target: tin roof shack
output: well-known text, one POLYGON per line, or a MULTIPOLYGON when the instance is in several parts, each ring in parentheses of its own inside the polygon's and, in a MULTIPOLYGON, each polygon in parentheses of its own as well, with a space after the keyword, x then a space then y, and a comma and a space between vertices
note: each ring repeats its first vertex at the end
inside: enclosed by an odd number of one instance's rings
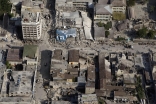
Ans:
POLYGON ((121 103, 126 102, 128 102, 128 100, 126 92, 122 91, 114 91, 114 101, 117 102, 121 103))
POLYGON ((65 40, 69 37, 74 37, 74 39, 77 35, 77 29, 75 28, 72 28, 64 30, 58 29, 56 31, 56 40, 58 41, 62 41, 60 42, 67 41, 65 40))
POLYGON ((53 81, 62 81, 61 74, 62 71, 59 69, 52 69, 50 70, 51 72, 51 76, 52 74, 53 81))
POLYGON ((68 57, 69 65, 70 65, 74 68, 75 66, 75 68, 78 67, 79 67, 79 50, 69 50, 68 53, 68 57))
POLYGON ((22 64, 22 54, 20 50, 21 49, 8 49, 7 58, 6 60, 9 61, 10 64, 13 65, 22 64))
POLYGON ((54 53, 52 58, 53 62, 54 60, 58 60, 61 61, 62 59, 62 50, 61 49, 57 49, 53 51, 55 52, 54 53))
POLYGON ((73 75, 78 75, 79 70, 77 69, 79 68, 73 68, 71 69, 67 69, 67 72, 66 73, 73 75))
POLYGON ((95 66, 94 65, 90 65, 87 69, 87 82, 85 88, 85 92, 86 94, 90 94, 95 93, 95 66))
POLYGON ((78 95, 78 104, 98 104, 98 100, 96 94, 85 94, 81 95, 78 95))
POLYGON ((0 103, 3 104, 33 104, 33 102, 32 98, 26 97, 0 97, 0 103))
POLYGON ((28 65, 36 65, 38 60, 38 53, 39 55, 38 50, 38 46, 36 45, 24 45, 23 57, 23 61, 28 65))
POLYGON ((65 73, 66 74, 63 74, 61 75, 62 79, 66 80, 68 82, 76 82, 77 80, 78 75, 74 75, 65 73))
POLYGON ((105 38, 105 32, 104 27, 94 27, 94 39, 97 40, 104 40, 105 38))
POLYGON ((68 69, 63 72, 61 69, 51 69, 51 74, 53 78, 53 81, 62 81, 73 82, 77 82, 78 72, 78 68, 74 68, 72 69, 68 69))

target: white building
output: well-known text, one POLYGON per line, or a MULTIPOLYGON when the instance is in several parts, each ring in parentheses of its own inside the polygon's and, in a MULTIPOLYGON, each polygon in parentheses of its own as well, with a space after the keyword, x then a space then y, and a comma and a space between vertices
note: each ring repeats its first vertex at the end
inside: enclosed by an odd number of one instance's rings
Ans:
POLYGON ((22 2, 22 7, 21 12, 22 22, 21 20, 22 26, 23 39, 32 40, 37 40, 41 38, 42 28, 41 10, 40 5, 43 3, 41 2, 36 2, 26 1, 26 0, 22 2))
POLYGON ((31 71, 12 71, 11 69, 7 69, 4 73, 3 82, 1 90, 1 97, 7 97, 5 96, 14 97, 28 97, 32 96, 32 84, 33 72, 31 71))

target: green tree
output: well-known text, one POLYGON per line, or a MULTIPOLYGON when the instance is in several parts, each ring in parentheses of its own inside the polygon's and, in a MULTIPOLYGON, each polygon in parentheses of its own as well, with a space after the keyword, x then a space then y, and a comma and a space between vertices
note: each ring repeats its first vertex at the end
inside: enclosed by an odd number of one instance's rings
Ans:
POLYGON ((153 39, 155 36, 155 32, 151 30, 149 30, 148 34, 147 32, 147 36, 149 39, 153 39))
POLYGON ((141 78, 139 77, 137 77, 136 84, 136 89, 139 99, 143 99, 145 96, 144 90, 142 86, 141 78))
POLYGON ((138 30, 137 32, 137 36, 140 38, 142 38, 146 37, 147 33, 147 29, 148 28, 144 27, 143 28, 138 30))
POLYGON ((124 41, 126 39, 122 37, 118 37, 117 36, 116 41, 124 41))
POLYGON ((135 0, 127 0, 127 6, 134 6, 135 4, 135 0))
POLYGON ((155 9, 155 6, 151 5, 149 7, 149 12, 153 13, 155 9))
POLYGON ((107 22, 107 24, 104 24, 105 29, 108 30, 112 27, 112 22, 107 22))
POLYGON ((12 67, 10 63, 8 62, 10 61, 6 61, 6 65, 7 69, 12 69, 12 67))
POLYGON ((97 23, 98 27, 103 27, 104 25, 104 23, 100 22, 97 23))
POLYGON ((0 19, 4 19, 2 18, 4 13, 12 14, 10 13, 11 9, 11 5, 10 0, 0 0, 0 19))
POLYGON ((105 36, 107 39, 110 34, 109 31, 105 31, 105 36))

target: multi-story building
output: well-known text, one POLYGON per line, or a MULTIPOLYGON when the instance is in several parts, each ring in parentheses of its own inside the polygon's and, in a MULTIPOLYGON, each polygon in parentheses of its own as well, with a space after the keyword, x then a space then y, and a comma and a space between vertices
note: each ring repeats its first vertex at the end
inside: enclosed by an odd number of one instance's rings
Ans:
POLYGON ((92 5, 93 1, 94 0, 73 0, 73 6, 76 7, 77 10, 81 10, 86 11, 88 9, 86 8, 92 7, 93 3, 92 5))
POLYGON ((81 10, 85 11, 89 8, 93 7, 93 0, 56 0, 55 7, 55 9, 61 11, 59 10, 65 11, 77 10, 75 9, 80 10, 81 10))
POLYGON ((102 21, 100 22, 111 21, 112 19, 112 15, 111 17, 112 13, 112 10, 110 6, 111 5, 105 5, 97 4, 94 9, 94 20, 95 22, 99 22, 102 21))
POLYGON ((110 5, 108 4, 108 0, 98 0, 98 2, 94 7, 94 21, 97 22, 105 22, 113 20, 112 19, 112 15, 111 17, 112 13, 112 9, 110 5))
POLYGON ((125 13, 126 11, 126 0, 111 0, 112 11, 115 12, 121 12, 125 13))
POLYGON ((124 0, 111 0, 109 3, 109 0, 99 0, 95 7, 94 8, 94 21, 97 22, 105 22, 105 23, 112 20, 112 16, 113 12, 118 12, 125 13, 126 11, 126 1, 124 0))
POLYGON ((55 3, 55 9, 61 11, 67 11, 74 10, 73 4, 72 0, 56 0, 55 3))
POLYGON ((28 40, 37 40, 41 38, 42 27, 41 12, 40 14, 41 10, 41 7, 40 9, 41 2, 36 2, 26 1, 26 0, 22 2, 22 6, 21 13, 22 19, 21 24, 22 22, 22 27, 23 39, 28 40))

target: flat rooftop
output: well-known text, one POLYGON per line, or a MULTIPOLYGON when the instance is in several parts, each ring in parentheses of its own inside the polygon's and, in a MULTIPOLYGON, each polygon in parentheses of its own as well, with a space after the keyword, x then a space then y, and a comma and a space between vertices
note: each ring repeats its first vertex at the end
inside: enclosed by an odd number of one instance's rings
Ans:
POLYGON ((103 37, 105 38, 105 31, 103 27, 94 27, 94 38, 98 38, 103 37))
POLYGON ((27 94, 31 95, 32 93, 32 84, 33 72, 31 71, 14 71, 13 70, 12 75, 14 79, 14 82, 10 82, 10 86, 9 93, 10 97, 12 94, 20 95, 24 95, 25 96, 27 94))
POLYGON ((23 24, 24 23, 37 22, 39 21, 39 17, 40 15, 39 10, 38 12, 35 8, 34 10, 32 9, 28 9, 30 8, 26 9, 24 10, 26 11, 21 11, 22 19, 23 24), (36 11, 36 12, 35 13, 35 11, 36 11))
POLYGON ((23 97, 25 98, 21 97, 0 97, 0 104, 32 104, 32 99, 31 98, 27 98, 23 97))
POLYGON ((95 67, 96 66, 92 65, 88 67, 87 74, 87 81, 95 81, 95 67))
POLYGON ((39 20, 41 9, 41 5, 43 4, 42 0, 31 0, 33 1, 29 0, 23 0, 22 3, 22 7, 21 12, 22 22, 25 23, 38 22, 39 20))
POLYGON ((35 55, 37 51, 37 45, 24 45, 23 57, 35 58, 35 55))
POLYGON ((93 103, 97 104, 98 102, 96 94, 83 94, 85 95, 81 95, 81 98, 79 95, 78 100, 79 104, 84 103, 89 104, 89 101, 91 103, 95 102, 93 103))
POLYGON ((62 12, 61 15, 63 19, 68 18, 79 18, 80 16, 78 11, 74 11, 76 12, 62 12))

